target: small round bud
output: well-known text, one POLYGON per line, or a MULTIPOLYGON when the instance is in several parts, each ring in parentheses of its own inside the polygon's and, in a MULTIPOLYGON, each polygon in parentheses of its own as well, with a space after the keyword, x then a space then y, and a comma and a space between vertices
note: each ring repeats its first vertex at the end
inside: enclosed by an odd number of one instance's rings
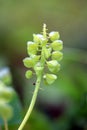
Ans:
POLYGON ((36 73, 36 75, 40 75, 44 67, 41 67, 41 65, 39 61, 35 66, 34 69, 36 73))
POLYGON ((58 61, 62 60, 63 56, 63 53, 59 51, 54 51, 52 54, 52 60, 57 60, 58 61))
POLYGON ((62 50, 63 48, 63 42, 60 40, 55 40, 51 45, 54 51, 55 49, 57 51, 58 50, 62 50))
POLYGON ((44 50, 44 55, 47 60, 51 55, 51 50, 53 49, 49 48, 47 49, 46 47, 44 50))
POLYGON ((27 57, 27 59, 26 57, 23 61, 25 67, 29 68, 33 67, 34 63, 32 59, 32 58, 27 57))
POLYGON ((49 35, 51 41, 54 41, 59 39, 60 37, 59 32, 53 31, 54 32, 50 32, 49 35))
POLYGON ((31 78, 33 73, 31 72, 33 71, 29 70, 27 71, 26 71, 25 75, 27 79, 30 79, 31 78))
POLYGON ((38 50, 38 44, 30 41, 28 42, 27 43, 27 51, 29 55, 36 54, 38 50))
POLYGON ((6 103, 5 103, 0 100, 0 115, 1 117, 6 119, 7 120, 11 119, 13 115, 13 110, 11 106, 6 103))
POLYGON ((33 66, 34 65, 39 61, 40 57, 40 55, 31 55, 30 59, 31 58, 33 62, 33 66))
POLYGON ((34 42, 39 43, 41 43, 44 39, 43 35, 39 34, 33 34, 33 38, 34 42))
POLYGON ((55 60, 51 60, 53 61, 48 61, 47 64, 49 71, 53 72, 54 73, 58 72, 60 69, 60 64, 55 60))
POLYGON ((53 74, 45 74, 43 77, 45 81, 45 83, 50 84, 52 84, 57 78, 57 76, 53 74))

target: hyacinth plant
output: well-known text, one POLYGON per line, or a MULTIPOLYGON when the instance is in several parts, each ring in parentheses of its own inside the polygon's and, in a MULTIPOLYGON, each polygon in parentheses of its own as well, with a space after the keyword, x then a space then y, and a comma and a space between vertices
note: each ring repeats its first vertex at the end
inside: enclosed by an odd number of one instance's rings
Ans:
POLYGON ((60 35, 59 32, 55 31, 53 31, 49 33, 47 33, 46 24, 43 25, 43 30, 41 34, 33 34, 33 41, 28 41, 27 44, 27 49, 28 57, 27 57, 23 60, 24 66, 28 68, 28 69, 25 74, 26 78, 31 79, 34 74, 36 75, 36 79, 35 88, 31 102, 27 112, 23 120, 18 129, 18 130, 22 130, 24 127, 26 123, 29 118, 35 104, 35 103, 37 96, 38 90, 39 90, 42 79, 43 79, 45 84, 48 85, 52 84, 57 78, 57 74, 60 69, 60 63, 58 63, 62 60, 63 56, 63 53, 61 51, 63 48, 63 43, 60 39, 60 35))

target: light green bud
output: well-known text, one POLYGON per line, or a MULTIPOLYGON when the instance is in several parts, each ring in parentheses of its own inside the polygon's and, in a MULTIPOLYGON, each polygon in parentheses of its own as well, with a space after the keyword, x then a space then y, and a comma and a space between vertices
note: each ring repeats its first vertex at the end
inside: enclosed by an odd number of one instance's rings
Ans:
POLYGON ((55 60, 51 60, 53 61, 48 61, 47 64, 49 71, 53 72, 54 73, 58 72, 60 69, 60 64, 55 60))
POLYGON ((33 34, 33 38, 34 42, 39 43, 40 43, 45 40, 43 36, 44 35, 38 34, 33 34))
POLYGON ((15 93, 15 91, 10 87, 0 87, 0 99, 4 100, 6 102, 10 102, 12 99, 15 93))
POLYGON ((42 71, 44 68, 45 67, 41 67, 41 65, 39 61, 34 67, 34 69, 36 73, 36 75, 40 75, 42 71))
POLYGON ((31 78, 33 73, 31 72, 33 71, 29 70, 27 71, 26 71, 25 75, 27 79, 30 79, 31 78))
POLYGON ((40 57, 39 55, 31 55, 31 57, 28 57, 23 60, 23 62, 25 66, 25 67, 30 68, 34 67, 34 66, 38 61, 40 57))
POLYGON ((63 48, 63 42, 60 40, 55 40, 51 45, 54 51, 55 50, 62 50, 63 48))
POLYGON ((50 40, 53 41, 57 40, 61 37, 60 36, 59 32, 53 31, 54 32, 50 32, 49 35, 50 40))
POLYGON ((31 55, 31 57, 30 57, 32 60, 34 65, 39 61, 40 57, 40 55, 31 55))
POLYGON ((34 66, 34 62, 33 62, 32 58, 28 57, 26 58, 24 58, 23 62, 25 67, 30 68, 34 66))
POLYGON ((46 74, 43 76, 45 83, 50 84, 52 84, 57 78, 57 76, 53 74, 46 74))
POLYGON ((27 51, 29 55, 36 54, 38 50, 38 44, 30 41, 28 42, 27 43, 27 51))
POLYGON ((44 50, 44 55, 47 60, 51 55, 51 50, 53 49, 49 48, 47 49, 46 47, 44 50))
POLYGON ((13 115, 13 110, 11 106, 6 103, 5 103, 0 100, 0 115, 1 117, 6 119, 7 120, 11 119, 13 115))
POLYGON ((54 51, 52 54, 52 60, 57 60, 58 61, 62 60, 63 56, 63 53, 59 51, 54 51))

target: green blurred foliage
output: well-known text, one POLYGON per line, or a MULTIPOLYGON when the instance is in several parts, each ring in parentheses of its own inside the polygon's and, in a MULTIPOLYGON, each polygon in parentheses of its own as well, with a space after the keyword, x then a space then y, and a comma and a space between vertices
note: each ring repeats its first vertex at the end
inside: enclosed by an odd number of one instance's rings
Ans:
POLYGON ((13 119, 15 123, 9 125, 9 129, 14 130, 18 129, 18 124, 20 121, 21 116, 17 114, 20 112, 22 116, 25 114, 31 99, 34 88, 33 84, 35 81, 35 77, 31 80, 26 80, 24 75, 25 71, 25 67, 24 67, 22 62, 23 58, 27 55, 26 52, 26 43, 28 40, 32 40, 32 33, 40 33, 42 28, 43 23, 46 23, 49 31, 59 31, 61 35, 61 39, 63 40, 64 44, 64 58, 62 62, 61 61, 62 66, 61 70, 58 75, 58 80, 51 86, 44 86, 42 81, 41 88, 42 88, 39 93, 35 108, 31 116, 31 118, 28 122, 24 130, 29 130, 27 129, 36 130, 36 129, 40 130, 44 129, 49 130, 67 130, 78 129, 82 128, 85 130, 87 126, 87 80, 86 82, 87 76, 87 51, 86 53, 87 47, 87 18, 87 1, 85 0, 81 1, 77 0, 68 0, 64 1, 58 0, 43 0, 45 1, 39 0, 36 1, 32 0, 7 0, 9 1, 4 0, 0 0, 0 68, 9 66, 11 70, 12 77, 8 79, 7 75, 3 81, 7 82, 12 79, 12 83, 16 90, 19 95, 18 95, 21 100, 21 102, 24 106, 23 112, 20 111, 20 103, 18 98, 14 100, 17 100, 16 105, 13 101, 15 112, 15 119, 13 119), (16 116, 20 120, 16 122, 16 116), (18 108, 16 107, 18 104, 18 108), (59 111, 62 110, 62 112, 59 111))

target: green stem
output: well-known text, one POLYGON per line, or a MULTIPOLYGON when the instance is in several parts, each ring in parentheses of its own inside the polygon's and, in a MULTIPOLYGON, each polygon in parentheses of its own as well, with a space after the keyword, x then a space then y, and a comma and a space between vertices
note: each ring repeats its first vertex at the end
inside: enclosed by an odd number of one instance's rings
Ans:
POLYGON ((22 130, 24 127, 26 123, 29 118, 35 104, 35 103, 37 96, 38 91, 40 86, 41 78, 41 74, 37 79, 36 84, 35 91, 34 91, 32 99, 30 105, 26 114, 20 126, 19 126, 18 130, 22 130))
MULTIPOLYGON (((36 87, 35 88, 31 102, 27 112, 21 124, 18 129, 18 130, 22 130, 24 127, 26 123, 29 118, 34 106, 36 101, 37 95, 40 85, 43 72, 43 69, 39 75, 37 75, 36 87)), ((40 59, 41 67, 45 68, 44 67, 45 61, 44 52, 45 46, 43 46, 41 54, 41 61, 40 59)), ((43 27, 43 35, 45 39, 46 37, 46 24, 44 24, 43 27)))
POLYGON ((4 118, 3 117, 4 122, 5 130, 8 130, 8 124, 6 119, 4 118))

